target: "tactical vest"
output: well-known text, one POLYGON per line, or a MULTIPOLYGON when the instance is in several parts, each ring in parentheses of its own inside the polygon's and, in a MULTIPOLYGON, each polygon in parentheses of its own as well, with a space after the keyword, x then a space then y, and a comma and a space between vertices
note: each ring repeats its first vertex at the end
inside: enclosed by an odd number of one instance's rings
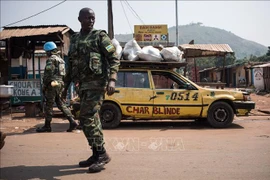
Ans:
POLYGON ((65 61, 63 59, 56 55, 52 55, 51 57, 55 60, 55 73, 54 71, 55 78, 57 78, 58 80, 58 78, 62 79, 64 75, 65 76, 66 75, 65 66, 65 61))
POLYGON ((83 36, 79 34, 80 33, 74 35, 71 40, 71 44, 69 52, 70 61, 71 65, 71 77, 73 81, 80 82, 89 82, 94 80, 98 80, 102 78, 105 78, 107 74, 107 69, 104 67, 107 67, 104 55, 103 54, 100 49, 100 33, 106 31, 101 30, 97 30, 93 29, 88 35, 83 36))

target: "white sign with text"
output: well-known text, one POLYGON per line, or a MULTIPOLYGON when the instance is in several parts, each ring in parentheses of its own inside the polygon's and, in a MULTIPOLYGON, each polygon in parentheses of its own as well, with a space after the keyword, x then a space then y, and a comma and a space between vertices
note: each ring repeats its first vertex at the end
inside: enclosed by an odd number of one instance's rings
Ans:
POLYGON ((41 96, 40 91, 40 82, 35 80, 36 81, 30 80, 28 81, 9 81, 8 84, 14 86, 13 91, 13 96, 21 97, 24 96, 41 96))

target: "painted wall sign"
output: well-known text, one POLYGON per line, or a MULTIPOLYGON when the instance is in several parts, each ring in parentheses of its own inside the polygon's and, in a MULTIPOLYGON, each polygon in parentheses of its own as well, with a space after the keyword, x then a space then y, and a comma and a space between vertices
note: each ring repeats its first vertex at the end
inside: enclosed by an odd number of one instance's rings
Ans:
POLYGON ((24 102, 31 101, 40 101, 41 99, 40 84, 40 80, 36 79, 37 80, 20 80, 8 81, 8 84, 14 86, 13 91, 13 95, 11 99, 12 104, 20 104, 24 102))
POLYGON ((8 84, 14 86, 13 96, 40 96, 40 82, 38 81, 9 81, 8 84))
POLYGON ((254 70, 254 74, 255 80, 261 80, 263 77, 263 70, 260 68, 255 68, 254 70))

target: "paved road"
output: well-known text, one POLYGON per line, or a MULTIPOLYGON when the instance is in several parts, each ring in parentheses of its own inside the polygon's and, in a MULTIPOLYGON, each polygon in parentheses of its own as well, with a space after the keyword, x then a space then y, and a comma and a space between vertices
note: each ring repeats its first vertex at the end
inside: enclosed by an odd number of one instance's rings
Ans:
POLYGON ((43 120, 34 120, 24 119, 24 122, 12 120, 12 123, 2 123, 1 129, 5 131, 15 128, 15 130, 10 131, 6 139, 6 144, 1 151, 1 164, 0 175, 1 179, 13 180, 44 179, 48 180, 59 179, 108 179, 123 180, 132 179, 136 180, 140 179, 157 179, 164 180, 187 179, 214 180, 218 179, 225 180, 240 179, 251 180, 255 179, 262 180, 269 180, 270 176, 270 121, 267 117, 263 117, 258 120, 252 119, 243 120, 237 117, 232 127, 225 129, 213 129, 204 123, 187 121, 181 122, 168 122, 122 123, 118 129, 112 130, 105 130, 106 146, 113 160, 106 165, 106 169, 100 173, 92 174, 87 173, 87 168, 79 168, 77 164, 81 160, 88 158, 91 154, 86 141, 82 132, 76 131, 72 133, 68 133, 64 132, 68 126, 67 122, 60 119, 54 120, 52 133, 39 134, 34 131, 36 126, 42 126, 43 120), (24 133, 20 133, 20 129, 24 129, 24 133))

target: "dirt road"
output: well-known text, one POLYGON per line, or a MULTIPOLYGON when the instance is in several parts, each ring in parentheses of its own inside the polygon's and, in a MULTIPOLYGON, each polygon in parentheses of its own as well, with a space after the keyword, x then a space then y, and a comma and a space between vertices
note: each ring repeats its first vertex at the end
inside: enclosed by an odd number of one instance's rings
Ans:
MULTIPOLYGON (((63 119, 55 119, 52 126, 54 132, 50 133, 40 134, 34 132, 35 128, 33 126, 22 133, 18 131, 25 126, 19 125, 26 122, 15 123, 14 132, 7 135, 6 144, 1 151, 1 179, 15 180, 38 179, 140 179, 253 179, 263 179, 268 180, 270 176, 270 120, 235 120, 233 126, 227 129, 213 129, 204 123, 192 122, 188 121, 182 122, 127 123, 123 123, 117 130, 105 130, 106 146, 113 160, 108 164, 103 172, 96 174, 87 174, 87 168, 78 168, 78 161, 82 160, 88 157, 91 153, 82 132, 76 131, 72 133, 68 133, 64 132, 68 125, 63 119)), ((29 121, 27 124, 31 125, 31 123, 40 125, 43 121, 37 120, 29 121)))
MULTIPOLYGON (((169 121, 155 122, 123 122, 118 129, 112 130, 104 130, 105 136, 106 147, 113 160, 106 165, 106 169, 100 173, 92 174, 87 173, 87 168, 78 168, 78 161, 88 158, 91 154, 85 138, 81 131, 75 131, 72 133, 65 132, 68 126, 67 121, 60 118, 54 118, 52 126, 53 132, 49 133, 39 134, 35 132, 35 127, 43 125, 43 119, 16 117, 12 120, 8 120, 9 116, 5 116, 1 121, 1 131, 7 132, 6 145, 1 149, 0 172, 0 179, 14 180, 43 179, 51 180, 56 179, 113 179, 118 180, 137 179, 157 179, 164 180, 187 179, 214 180, 218 179, 225 180, 240 179, 251 180, 256 179, 265 180, 269 180, 270 174, 270 117, 266 114, 260 114, 256 109, 251 117, 236 117, 234 123, 230 128, 222 129, 213 129, 207 123, 190 121, 173 122, 169 121)), ((269 101, 264 98, 260 99, 265 103, 264 108, 268 107, 269 101)))

